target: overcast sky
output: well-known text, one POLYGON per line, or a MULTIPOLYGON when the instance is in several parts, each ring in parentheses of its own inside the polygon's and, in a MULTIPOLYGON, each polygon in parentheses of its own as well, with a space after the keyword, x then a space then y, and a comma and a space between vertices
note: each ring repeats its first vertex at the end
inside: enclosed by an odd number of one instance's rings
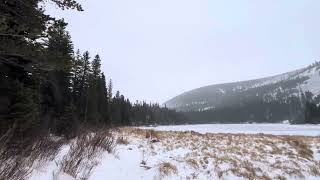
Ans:
POLYGON ((162 103, 180 93, 206 85, 252 79, 278 74, 306 66, 319 59, 320 55, 320 10, 320 0, 266 0, 262 1, 250 0, 98 0, 80 0, 85 12, 62 11, 52 7, 48 9, 48 13, 65 19, 69 24, 69 29, 76 48, 90 51, 92 57, 96 52, 101 55, 103 62, 102 68, 108 78, 113 78, 114 88, 132 100, 143 100, 162 103))

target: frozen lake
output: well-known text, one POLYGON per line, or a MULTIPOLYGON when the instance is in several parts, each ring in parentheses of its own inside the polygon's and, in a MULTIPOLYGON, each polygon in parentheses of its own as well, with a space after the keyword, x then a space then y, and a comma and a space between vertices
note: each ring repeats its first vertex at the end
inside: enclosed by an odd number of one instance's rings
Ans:
POLYGON ((260 133, 278 135, 290 135, 313 136, 320 136, 320 125, 300 125, 280 124, 201 124, 197 125, 178 125, 168 126, 146 127, 142 127, 148 129, 153 129, 163 131, 193 131, 201 133, 236 133, 255 134, 260 133))

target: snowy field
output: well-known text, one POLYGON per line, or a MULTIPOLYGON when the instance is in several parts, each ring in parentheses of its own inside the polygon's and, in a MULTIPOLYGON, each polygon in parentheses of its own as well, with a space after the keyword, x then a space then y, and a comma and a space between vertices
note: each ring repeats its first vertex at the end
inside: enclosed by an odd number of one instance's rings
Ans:
MULTIPOLYGON (((181 126, 161 126, 154 129, 166 131, 155 131, 151 129, 133 128, 126 128, 114 129, 112 133, 117 144, 112 152, 100 151, 96 153, 84 154, 79 154, 64 163, 71 167, 70 173, 63 171, 63 160, 75 153, 69 150, 73 145, 67 144, 63 146, 54 160, 38 167, 31 173, 29 179, 34 180, 52 179, 57 180, 74 180, 81 179, 85 176, 90 180, 130 180, 185 179, 229 179, 233 180, 256 179, 295 179, 320 180, 320 137, 315 136, 319 131, 319 126, 294 126, 279 124, 258 124, 234 125, 203 125, 181 126), (271 135, 266 134, 305 135, 309 136, 293 136, 271 135), (77 167, 80 155, 84 157, 80 163, 81 165, 77 167), (87 169, 91 170, 90 175, 87 174, 87 169), (249 134, 235 134, 237 133, 251 133, 249 134)), ((81 147, 86 146, 81 143, 76 143, 81 147)))
POLYGON ((279 124, 204 124, 200 125, 183 125, 169 126, 147 127, 141 127, 141 128, 158 130, 159 131, 193 131, 204 134, 207 133, 231 133, 236 134, 240 133, 247 134, 257 134, 259 133, 277 135, 288 135, 311 136, 320 136, 320 125, 301 125, 279 124))

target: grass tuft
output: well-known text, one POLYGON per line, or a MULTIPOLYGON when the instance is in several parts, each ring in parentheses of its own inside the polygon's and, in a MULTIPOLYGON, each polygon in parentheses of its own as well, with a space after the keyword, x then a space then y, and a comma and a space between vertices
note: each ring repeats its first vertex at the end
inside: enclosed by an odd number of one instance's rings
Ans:
POLYGON ((129 140, 128 139, 123 137, 119 137, 117 140, 117 144, 128 145, 129 144, 129 140))
POLYGON ((160 174, 162 177, 174 174, 178 174, 178 170, 176 166, 168 162, 164 162, 159 165, 159 170, 160 174))

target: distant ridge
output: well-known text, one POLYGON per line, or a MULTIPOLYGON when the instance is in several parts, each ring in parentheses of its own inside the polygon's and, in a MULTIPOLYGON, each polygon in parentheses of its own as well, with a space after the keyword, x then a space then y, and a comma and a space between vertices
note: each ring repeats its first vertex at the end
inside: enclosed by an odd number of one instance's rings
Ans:
POLYGON ((281 98, 286 98, 292 96, 298 96, 300 91, 309 91, 316 95, 320 94, 320 64, 317 62, 310 66, 282 74, 264 78, 244 81, 210 85, 194 89, 183 93, 171 99, 164 103, 167 107, 182 111, 205 111, 216 108, 226 107, 241 103, 242 101, 247 102, 259 98, 266 100, 281 98))

